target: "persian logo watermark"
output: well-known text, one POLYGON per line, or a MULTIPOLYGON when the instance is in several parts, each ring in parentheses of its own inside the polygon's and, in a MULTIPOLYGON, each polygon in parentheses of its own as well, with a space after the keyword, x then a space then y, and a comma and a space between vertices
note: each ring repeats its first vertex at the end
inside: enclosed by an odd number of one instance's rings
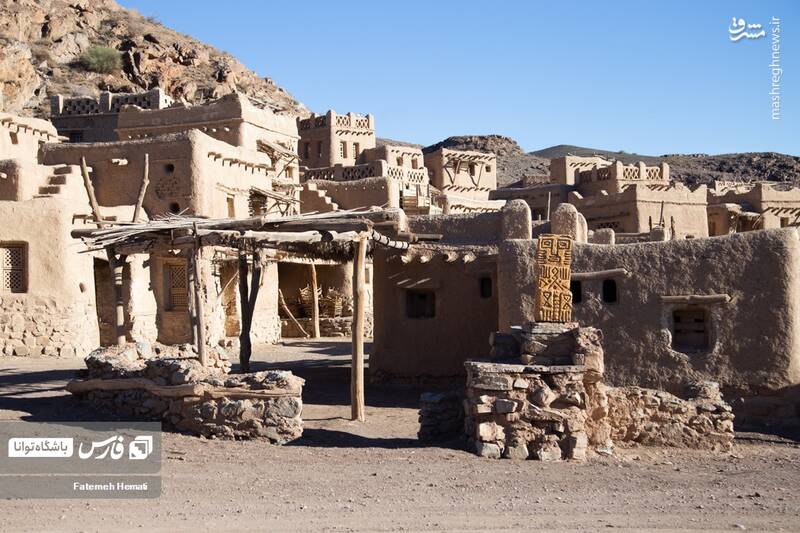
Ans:
POLYGON ((0 498, 152 498, 160 496, 161 432, 160 423, 130 422, 34 423, 15 421, 0 422, 0 498))
MULTIPOLYGON (((771 115, 772 120, 781 120, 781 81, 783 74, 781 59, 781 19, 773 16, 769 22, 770 48, 771 60, 768 66, 770 74, 770 91, 769 91, 771 115)), ((738 42, 744 39, 755 40, 765 37, 768 33, 760 23, 750 24, 741 18, 733 17, 728 30, 730 42, 738 42)))

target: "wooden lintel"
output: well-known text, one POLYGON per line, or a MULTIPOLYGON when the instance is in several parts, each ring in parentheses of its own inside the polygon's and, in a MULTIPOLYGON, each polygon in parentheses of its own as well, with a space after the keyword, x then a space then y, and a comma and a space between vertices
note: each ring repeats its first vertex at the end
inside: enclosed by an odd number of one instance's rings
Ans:
POLYGON ((584 281, 600 279, 605 279, 619 277, 630 277, 630 272, 624 268, 618 268, 614 269, 588 272, 573 272, 571 275, 571 280, 576 281, 584 281))
POLYGON ((698 295, 695 294, 691 295, 662 295, 660 298, 662 303, 679 304, 715 304, 728 303, 731 299, 730 295, 726 294, 712 294, 698 295))

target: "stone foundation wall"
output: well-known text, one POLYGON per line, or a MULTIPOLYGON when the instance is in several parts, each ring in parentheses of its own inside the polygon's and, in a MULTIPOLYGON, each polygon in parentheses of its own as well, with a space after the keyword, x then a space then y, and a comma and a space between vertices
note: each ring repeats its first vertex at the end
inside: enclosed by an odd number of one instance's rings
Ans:
POLYGON ((8 356, 37 356, 74 357, 78 354, 85 354, 99 343, 98 325, 94 306, 82 303, 64 305, 49 299, 23 295, 2 295, 0 299, 0 354, 8 356))
POLYGON ((121 348, 112 347, 95 350, 86 359, 85 380, 71 382, 66 388, 80 399, 90 403, 99 410, 122 417, 162 421, 166 428, 208 437, 231 438, 263 437, 278 445, 302 436, 302 388, 304 381, 288 372, 274 371, 229 375, 230 364, 224 348, 218 348, 210 353, 210 366, 202 367, 190 346, 168 346, 137 343, 121 348))
POLYGON ((704 382, 686 387, 689 399, 684 400, 666 392, 636 387, 612 387, 607 389, 608 405, 608 420, 612 430, 613 442, 634 442, 647 445, 658 445, 727 451, 732 448, 734 436, 733 421, 734 417, 731 407, 723 401, 717 383, 704 382))
POLYGON ((420 397, 419 419, 420 427, 417 438, 421 441, 441 441, 453 439, 463 435, 464 429, 464 410, 463 406, 464 396, 462 391, 450 391, 446 392, 431 392, 423 393, 420 397))
POLYGON ((583 382, 585 367, 578 365, 553 366, 467 362, 467 386, 464 407, 466 414, 465 428, 471 444, 479 455, 492 458, 535 459, 553 461, 564 459, 585 460, 588 443, 585 424, 587 418, 586 395, 583 382))
MULTIPOLYGON (((686 386, 685 400, 664 391, 634 387, 607 387, 604 383, 604 359, 601 331, 594 328, 581 328, 574 324, 528 323, 506 334, 496 333, 490 338, 492 362, 467 361, 466 410, 465 431, 477 453, 485 457, 534 458, 545 460, 584 459, 588 448, 605 449, 622 442, 726 451, 731 449, 733 442, 733 413, 730 405, 723 401, 718 384, 710 381, 697 382, 686 386)), ((452 414, 436 413, 437 418, 447 419, 452 414)), ((433 409, 423 402, 423 409, 433 409)))

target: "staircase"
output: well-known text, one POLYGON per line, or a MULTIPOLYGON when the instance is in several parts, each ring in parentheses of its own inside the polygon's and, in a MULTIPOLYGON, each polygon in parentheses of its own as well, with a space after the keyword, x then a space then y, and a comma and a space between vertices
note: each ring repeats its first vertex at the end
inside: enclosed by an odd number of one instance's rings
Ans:
POLYGON ((48 177, 45 185, 39 187, 38 194, 33 197, 37 198, 58 197, 62 199, 73 199, 84 202, 86 201, 86 194, 80 167, 76 165, 60 165, 51 167, 51 173, 48 177))
POLYGON ((305 182, 300 192, 301 209, 303 213, 314 212, 324 213, 327 212, 338 211, 339 207, 325 191, 318 188, 318 184, 313 182, 305 182))

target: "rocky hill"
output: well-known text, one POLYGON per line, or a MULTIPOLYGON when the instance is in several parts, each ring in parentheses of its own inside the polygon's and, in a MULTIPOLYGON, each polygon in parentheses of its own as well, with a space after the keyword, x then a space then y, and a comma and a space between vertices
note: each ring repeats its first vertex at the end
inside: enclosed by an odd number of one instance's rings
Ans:
POLYGON ((49 112, 49 95, 60 93, 67 95, 96 95, 102 90, 117 92, 135 92, 160 86, 175 98, 197 103, 216 98, 236 90, 246 94, 257 105, 285 111, 297 115, 307 113, 305 107, 269 79, 261 77, 249 70, 232 56, 164 26, 133 11, 125 9, 112 0, 0 0, 0 78, 3 82, 0 109, 13 113, 46 117, 49 112), (119 53, 119 63, 108 73, 92 71, 85 66, 87 54, 99 47, 111 47, 119 53))
POLYGON ((442 147, 460 150, 470 150, 495 153, 497 157, 497 169, 499 186, 507 186, 524 178, 531 178, 537 176, 545 176, 549 174, 549 159, 540 157, 532 153, 528 154, 523 151, 516 141, 508 137, 497 135, 490 135, 480 136, 473 135, 450 137, 436 144, 426 147, 424 151, 431 151, 442 147))
POLYGON ((569 154, 586 156, 599 155, 609 159, 617 159, 628 165, 641 161, 649 165, 656 165, 663 161, 669 164, 671 177, 688 184, 708 183, 714 180, 787 182, 800 185, 800 157, 773 152, 756 152, 713 155, 703 154, 671 154, 659 156, 651 156, 565 145, 559 145, 532 152, 531 154, 549 159, 569 154))
POLYGON ((498 156, 498 185, 502 187, 519 186, 523 179, 528 183, 542 182, 541 176, 549 174, 549 160, 569 154, 583 156, 597 155, 631 164, 642 161, 649 165, 656 165, 663 161, 670 165, 670 174, 674 179, 689 184, 709 183, 714 180, 753 181, 770 181, 790 183, 800 186, 800 157, 771 152, 758 152, 714 155, 702 154, 673 154, 658 156, 651 156, 568 145, 559 145, 531 152, 525 153, 513 139, 497 135, 451 137, 425 149, 433 149, 443 146, 456 149, 495 152, 498 156))

